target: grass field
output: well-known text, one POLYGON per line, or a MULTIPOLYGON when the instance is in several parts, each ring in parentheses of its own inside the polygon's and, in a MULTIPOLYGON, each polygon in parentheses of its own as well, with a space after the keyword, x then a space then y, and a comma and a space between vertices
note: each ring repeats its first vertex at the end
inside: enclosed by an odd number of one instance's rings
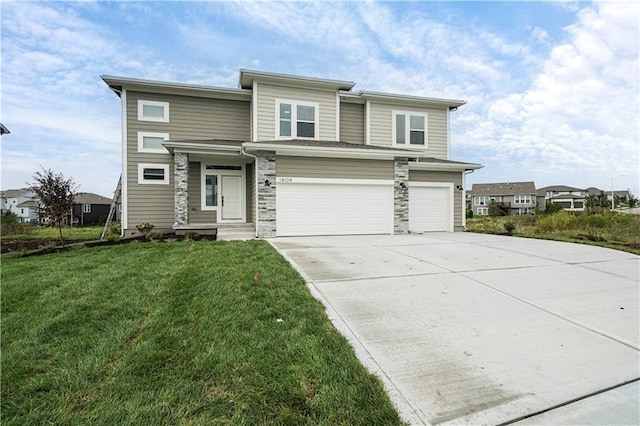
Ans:
POLYGON ((547 239, 584 243, 622 250, 640 255, 640 216, 636 215, 607 212, 596 214, 577 214, 561 211, 550 215, 527 216, 478 217, 471 219, 467 219, 467 229, 472 232, 493 233, 505 233, 505 223, 511 223, 516 226, 513 235, 532 238, 547 239))
MULTIPOLYGON (((3 238, 14 240, 44 240, 59 241, 59 232, 57 227, 40 227, 27 224, 12 224, 3 226, 3 238)), ((100 239, 103 228, 102 226, 88 226, 84 227, 63 227, 62 232, 65 240, 86 241, 100 239)))
POLYGON ((321 304, 310 296, 301 277, 264 241, 246 242, 194 242, 142 243, 78 250, 58 254, 16 259, 3 259, 1 289, 2 364, 1 401, 2 424, 13 425, 36 424, 128 424, 151 425, 178 424, 270 424, 349 425, 399 424, 399 418, 378 380, 359 363, 347 341, 332 327, 321 304))

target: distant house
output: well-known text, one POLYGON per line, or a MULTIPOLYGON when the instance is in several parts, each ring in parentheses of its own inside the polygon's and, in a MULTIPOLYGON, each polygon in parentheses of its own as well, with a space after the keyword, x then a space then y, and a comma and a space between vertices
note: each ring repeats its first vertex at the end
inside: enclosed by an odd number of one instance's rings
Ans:
POLYGON ((18 220, 25 223, 37 219, 37 203, 35 197, 35 193, 28 188, 22 188, 20 189, 13 189, 5 190, 0 192, 0 211, 3 213, 9 211, 18 216, 18 220))
POLYGON ((79 192, 74 199, 72 225, 82 226, 85 225, 95 225, 104 223, 109 212, 112 200, 106 197, 93 193, 79 192))
POLYGON ((544 196, 538 193, 533 182, 508 182, 504 183, 491 183, 473 184, 472 189, 468 193, 470 203, 470 207, 475 215, 489 215, 489 205, 492 200, 496 201, 499 209, 502 215, 530 215, 535 214, 536 209, 544 209, 545 205, 544 196))
MULTIPOLYGON (((589 195, 588 190, 562 185, 558 185, 554 186, 548 186, 540 189, 540 191, 544 191, 546 201, 555 203, 561 205, 564 210, 569 211, 584 211, 585 207, 585 198, 589 195)), ((594 189, 598 190, 597 194, 600 195, 600 190, 594 189)))

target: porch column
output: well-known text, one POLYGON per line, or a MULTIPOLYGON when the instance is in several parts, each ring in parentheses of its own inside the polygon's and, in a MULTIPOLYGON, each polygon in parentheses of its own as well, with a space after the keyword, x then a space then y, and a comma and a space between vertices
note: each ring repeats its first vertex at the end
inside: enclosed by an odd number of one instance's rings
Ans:
POLYGON ((394 158, 394 234, 407 234, 409 227, 409 179, 408 158, 394 158))
POLYGON ((188 178, 189 168, 188 153, 174 152, 174 180, 175 186, 174 209, 174 228, 180 226, 189 224, 188 209, 188 178))
POLYGON ((274 151, 259 151, 257 154, 256 166, 257 184, 257 216, 256 220, 257 234, 259 238, 267 238, 276 236, 276 156, 274 151))

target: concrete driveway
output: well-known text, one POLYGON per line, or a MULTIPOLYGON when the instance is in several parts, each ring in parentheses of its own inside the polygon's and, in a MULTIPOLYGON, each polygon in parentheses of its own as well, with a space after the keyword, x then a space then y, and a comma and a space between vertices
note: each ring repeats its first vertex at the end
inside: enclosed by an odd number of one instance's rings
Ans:
POLYGON ((421 235, 275 238, 269 241, 304 275, 313 294, 323 302, 333 323, 348 338, 362 362, 381 378, 403 418, 412 424, 635 424, 640 424, 639 257, 631 254, 583 245, 468 233, 438 233, 421 235))

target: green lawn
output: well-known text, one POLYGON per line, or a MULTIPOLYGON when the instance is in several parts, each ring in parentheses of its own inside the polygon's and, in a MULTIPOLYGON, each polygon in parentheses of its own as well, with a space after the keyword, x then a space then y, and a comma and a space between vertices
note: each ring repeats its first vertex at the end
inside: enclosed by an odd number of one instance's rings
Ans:
POLYGON ((363 424, 400 424, 399 417, 384 392, 381 383, 359 363, 347 341, 332 327, 321 304, 310 296, 302 279, 270 245, 263 241, 246 242, 190 242, 142 243, 86 249, 51 255, 2 260, 1 302, 2 352, 1 411, 3 424, 136 424, 140 425, 189 424, 363 424))
MULTIPOLYGON (((27 224, 11 224, 3 228, 2 238, 10 240, 50 240, 55 242, 59 242, 59 231, 57 227, 40 227, 27 224)), ((99 240, 104 226, 87 226, 85 227, 63 227, 62 232, 65 240, 86 241, 95 240, 99 240)))

